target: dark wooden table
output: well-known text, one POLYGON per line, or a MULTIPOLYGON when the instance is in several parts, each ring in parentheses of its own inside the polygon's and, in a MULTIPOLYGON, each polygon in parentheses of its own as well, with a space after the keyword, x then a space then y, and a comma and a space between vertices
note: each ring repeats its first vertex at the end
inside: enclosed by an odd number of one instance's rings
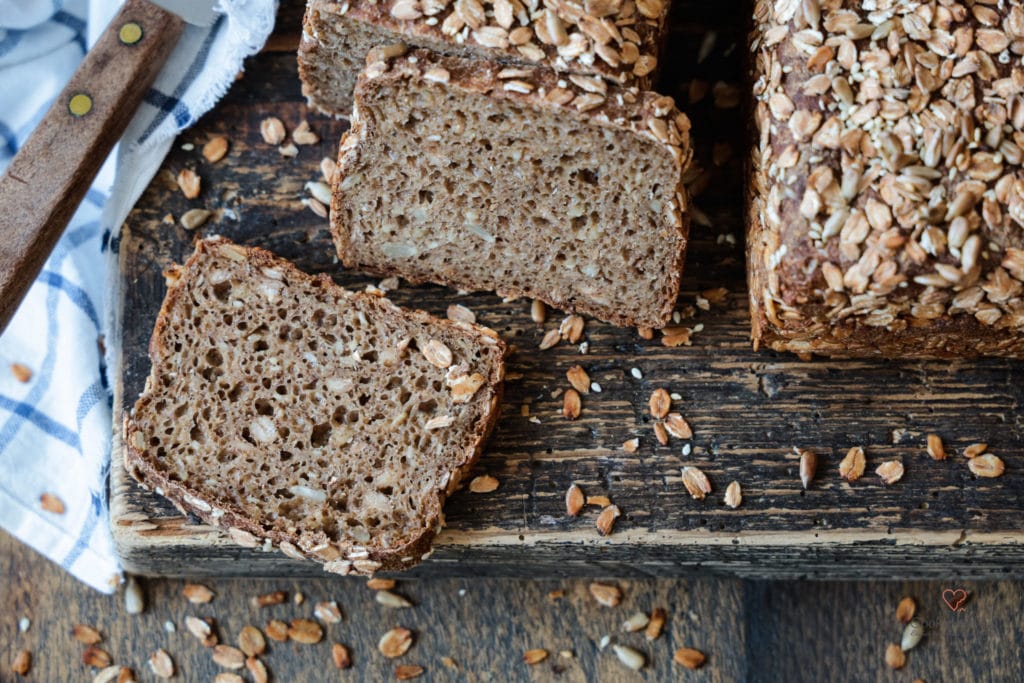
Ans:
POLYGON ((84 646, 70 638, 75 623, 94 625, 104 634, 103 646, 116 663, 133 667, 143 681, 157 681, 144 662, 157 647, 165 648, 177 665, 177 681, 211 681, 220 670, 204 647, 184 627, 185 616, 214 617, 221 642, 236 644, 237 633, 247 623, 263 629, 268 619, 311 618, 316 601, 337 600, 344 621, 325 627, 324 642, 314 645, 270 642, 264 660, 275 681, 391 681, 396 664, 417 664, 427 669, 421 681, 557 681, 576 682, 657 681, 859 683, 925 680, 929 683, 1011 683, 1024 680, 1023 582, 750 582, 718 578, 605 580, 621 587, 624 596, 618 608, 600 607, 589 594, 586 580, 432 579, 401 581, 396 589, 416 605, 399 611, 380 606, 360 579, 218 579, 205 582, 217 595, 209 604, 192 605, 182 596, 183 580, 145 579, 147 607, 141 616, 126 615, 121 597, 99 595, 0 531, 0 681, 90 681, 94 672, 79 661, 84 646), (895 619, 895 605, 905 595, 913 596, 928 630, 920 646, 908 653, 906 668, 894 672, 884 664, 885 645, 899 640, 902 627, 895 619), (650 644, 638 633, 622 633, 619 625, 633 613, 661 606, 669 613, 663 636, 650 644), (375 650, 380 635, 399 624, 416 632, 415 644, 403 657, 388 662, 375 650), (623 668, 610 648, 599 650, 602 636, 645 653, 648 665, 638 674, 623 668), (709 659, 700 671, 687 671, 672 662, 672 651, 685 646, 701 649, 709 659), (968 589, 971 595, 962 612, 953 613, 942 603, 941 590, 951 587, 968 589), (341 674, 334 669, 329 646, 340 641, 351 649, 354 668, 341 674), (8 669, 17 650, 31 649, 34 662, 30 676, 21 680, 8 669), (288 603, 259 610, 249 605, 251 596, 277 590, 288 591, 288 603), (547 648, 550 658, 531 667, 522 662, 522 653, 531 648, 547 648), (21 616, 32 621, 27 633, 17 629, 21 616), (547 593, 562 589, 566 597, 552 602, 547 593), (459 669, 448 669, 441 657, 454 658, 459 669), (302 606, 293 603, 299 591, 306 597, 302 606), (561 649, 573 652, 573 659, 558 656, 561 649))

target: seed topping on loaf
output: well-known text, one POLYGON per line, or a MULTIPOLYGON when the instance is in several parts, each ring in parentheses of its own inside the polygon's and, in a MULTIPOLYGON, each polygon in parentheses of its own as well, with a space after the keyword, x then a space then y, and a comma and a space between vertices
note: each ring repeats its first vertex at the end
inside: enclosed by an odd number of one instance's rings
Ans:
POLYGON ((1024 9, 1015 2, 921 2, 826 0, 757 0, 751 45, 755 56, 755 120, 760 135, 753 159, 750 260, 753 308, 774 330, 762 331, 755 319, 755 343, 763 333, 774 346, 778 334, 787 337, 777 348, 812 351, 837 321, 898 333, 938 322, 974 326, 1000 338, 984 351, 1024 353, 1024 45, 1024 9))

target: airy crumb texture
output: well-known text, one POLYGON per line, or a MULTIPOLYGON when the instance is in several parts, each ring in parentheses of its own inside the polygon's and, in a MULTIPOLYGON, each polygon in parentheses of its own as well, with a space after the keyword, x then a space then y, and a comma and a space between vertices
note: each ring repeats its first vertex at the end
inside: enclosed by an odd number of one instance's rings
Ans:
POLYGON ((345 266, 419 282, 432 281, 463 290, 495 290, 503 296, 528 296, 564 310, 580 312, 620 325, 662 327, 670 318, 678 291, 688 228, 682 172, 690 159, 689 122, 669 98, 576 77, 564 80, 552 70, 539 68, 508 69, 497 63, 444 57, 422 50, 391 57, 375 49, 356 89, 357 112, 341 145, 332 206, 332 232, 345 266))
POLYGON ((278 547, 289 556, 324 561, 326 570, 343 573, 403 568, 420 560, 443 522, 442 505, 475 460, 497 416, 503 373, 504 345, 491 330, 467 323, 439 320, 421 311, 403 311, 381 297, 345 291, 324 274, 313 278, 267 252, 217 239, 201 241, 185 265, 168 270, 169 290, 156 323, 150 350, 153 367, 144 392, 125 423, 126 467, 136 479, 205 521, 228 529, 231 539, 248 546, 278 547), (420 350, 441 343, 451 352, 451 367, 437 368, 420 350), (444 428, 426 429, 431 420, 445 423, 444 428))
POLYGON ((660 50, 667 36, 668 0, 597 0, 575 1, 535 0, 524 5, 516 0, 495 0, 485 3, 474 0, 347 0, 340 4, 329 0, 308 0, 298 56, 299 72, 303 82, 303 93, 313 107, 329 115, 350 116, 353 89, 369 50, 376 46, 402 44, 450 55, 493 60, 512 65, 544 65, 566 73, 598 76, 617 83, 646 88, 654 82, 660 50))
POLYGON ((759 136, 753 155, 748 242, 748 263, 754 344, 809 355, 909 357, 1024 356, 1024 66, 1024 11, 1019 2, 924 2, 829 0, 757 0, 751 45, 754 56, 755 120, 759 136))

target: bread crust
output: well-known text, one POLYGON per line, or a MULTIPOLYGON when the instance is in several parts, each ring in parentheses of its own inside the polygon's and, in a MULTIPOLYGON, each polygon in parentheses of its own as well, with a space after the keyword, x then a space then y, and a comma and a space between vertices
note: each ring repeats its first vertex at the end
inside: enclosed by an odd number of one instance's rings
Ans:
POLYGON ((125 469, 143 486, 165 497, 184 513, 194 514, 205 523, 225 529, 233 541, 248 547, 277 548, 294 559, 306 558, 322 563, 328 572, 344 574, 367 574, 405 569, 426 558, 431 551, 431 540, 444 525, 443 506, 446 498, 455 491, 480 457, 484 445, 496 423, 503 390, 505 345, 492 330, 475 324, 436 318, 425 311, 400 309, 385 298, 371 294, 347 291, 325 274, 313 276, 304 273, 289 262, 257 247, 241 247, 223 238, 216 237, 197 241, 196 250, 182 266, 175 266, 167 271, 169 287, 157 319, 150 345, 152 369, 144 390, 131 413, 124 416, 125 469), (173 480, 157 468, 146 454, 146 437, 136 419, 159 394, 156 388, 173 352, 161 343, 173 311, 186 291, 191 269, 210 252, 225 245, 243 256, 254 269, 269 267, 285 272, 290 279, 318 280, 326 292, 374 306, 378 315, 405 318, 426 325, 439 326, 461 335, 473 335, 494 359, 485 383, 474 400, 487 400, 488 406, 475 426, 472 445, 454 461, 446 487, 437 490, 430 509, 423 511, 423 532, 402 545, 385 549, 326 543, 326 538, 311 539, 300 534, 265 529, 241 510, 226 501, 205 500, 183 482, 173 480))
MULTIPOLYGON (((566 77, 550 69, 538 67, 511 67, 492 61, 448 57, 425 50, 374 50, 368 57, 366 70, 361 74, 357 88, 357 105, 360 91, 378 79, 396 81, 444 77, 449 87, 533 107, 557 111, 559 115, 637 135, 662 146, 671 155, 678 173, 674 199, 665 208, 662 239, 670 241, 673 260, 669 280, 658 295, 659 315, 642 319, 633 312, 582 300, 567 301, 544 289, 542 282, 530 288, 507 285, 496 290, 500 296, 515 298, 529 296, 560 310, 588 315, 621 326, 663 327, 669 323, 678 296, 689 233, 688 197, 682 177, 692 158, 689 118, 676 108, 673 99, 653 92, 602 84, 604 95, 593 92, 601 82, 591 77, 566 77), (505 86, 513 82, 515 90, 505 86)), ((432 282, 465 291, 486 291, 485 286, 440 271, 428 278, 405 272, 399 267, 382 267, 361 262, 350 252, 350 229, 341 218, 345 197, 342 184, 358 163, 362 145, 370 133, 356 107, 349 128, 341 141, 332 197, 331 230, 339 255, 345 266, 383 276, 396 275, 415 283, 432 282)))
POLYGON ((934 358, 993 356, 1024 357, 1024 171, 1020 165, 1024 141, 1024 67, 1002 44, 1024 45, 1024 10, 1017 4, 979 5, 981 15, 961 3, 879 3, 872 13, 853 0, 795 3, 757 1, 751 38, 757 133, 751 160, 747 250, 753 344, 808 355, 934 358))
MULTIPOLYGON (((305 95, 312 107, 332 116, 349 116, 349 106, 332 104, 332 98, 324 95, 314 73, 318 66, 335 62, 339 57, 320 38, 331 27, 344 27, 344 31, 372 30, 385 44, 402 42, 414 48, 425 48, 447 54, 498 61, 505 64, 548 66, 560 72, 599 76, 613 82, 648 89, 656 80, 659 55, 667 37, 668 2, 664 0, 641 0, 640 4, 618 0, 548 0, 539 2, 537 11, 516 10, 509 1, 509 15, 496 11, 474 13, 475 2, 392 0, 355 0, 339 3, 328 0, 308 0, 297 61, 305 95), (558 18, 558 24, 565 35, 560 46, 539 37, 538 32, 548 35, 548 9, 558 18), (529 37, 522 44, 508 35, 517 29, 529 37), (474 27, 460 18, 468 14, 474 27), (400 19, 395 16, 420 16, 412 19, 400 19)), ((352 61, 360 64, 365 58, 365 52, 352 61)))

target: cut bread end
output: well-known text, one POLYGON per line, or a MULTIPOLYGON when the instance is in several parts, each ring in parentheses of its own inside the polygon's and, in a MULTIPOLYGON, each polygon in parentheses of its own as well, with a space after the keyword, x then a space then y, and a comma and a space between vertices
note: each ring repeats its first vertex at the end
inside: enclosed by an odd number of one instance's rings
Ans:
POLYGON ((185 264, 167 271, 169 289, 154 328, 150 351, 153 366, 144 391, 124 425, 126 469, 143 485, 168 498, 180 509, 227 530, 232 540, 251 547, 278 548, 291 557, 318 560, 329 571, 346 574, 405 568, 423 559, 443 521, 442 506, 478 457, 498 414, 505 347, 494 332, 474 324, 436 319, 425 312, 401 310, 382 297, 344 290, 325 275, 311 276, 267 252, 217 238, 201 241, 185 264))
POLYGON ((332 205, 332 233, 344 265, 379 274, 396 274, 415 282, 436 282, 463 290, 492 290, 506 296, 529 296, 559 308, 626 326, 662 327, 669 321, 677 297, 688 233, 687 198, 681 177, 691 158, 688 121, 669 97, 608 84, 596 78, 563 75, 541 67, 510 67, 498 63, 392 48, 372 51, 358 83, 352 125, 341 144, 332 205))

